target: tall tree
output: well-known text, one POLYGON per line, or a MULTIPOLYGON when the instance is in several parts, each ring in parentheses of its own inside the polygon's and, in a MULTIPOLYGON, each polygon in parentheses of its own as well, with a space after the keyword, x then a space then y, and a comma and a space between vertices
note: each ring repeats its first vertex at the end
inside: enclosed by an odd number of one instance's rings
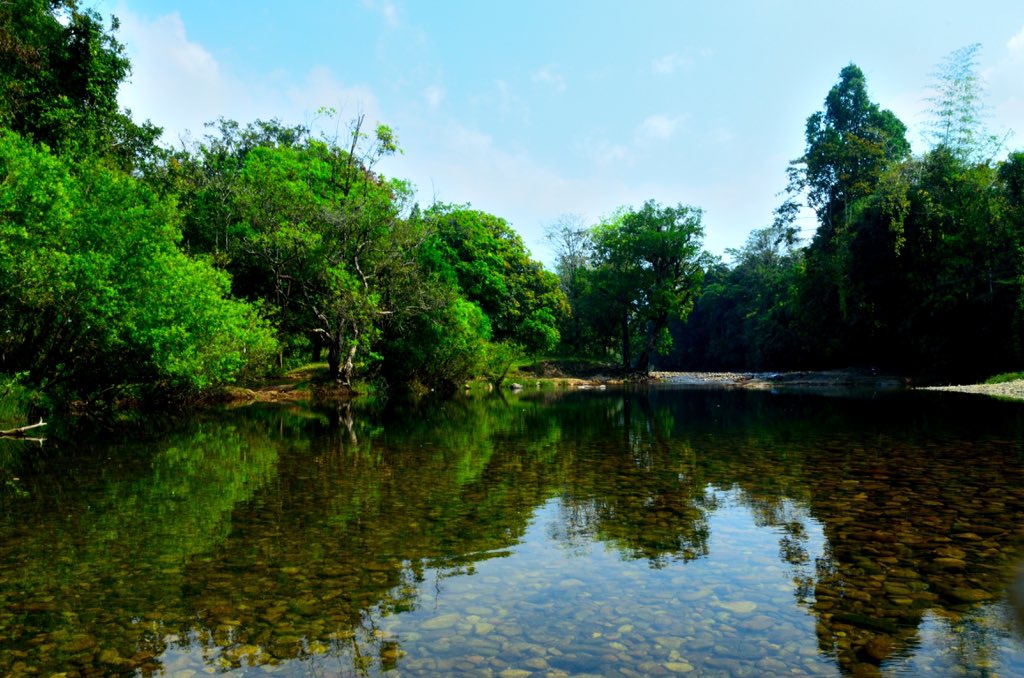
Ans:
POLYGON ((610 311, 616 314, 620 321, 623 367, 645 373, 649 370, 651 358, 656 350, 665 350, 672 340, 666 331, 670 318, 684 319, 693 307, 708 259, 701 249, 703 236, 702 210, 685 205, 663 206, 650 199, 639 210, 623 209, 610 221, 598 226, 594 232, 597 285, 607 297, 610 311), (632 337, 635 332, 641 339, 641 349, 635 365, 630 366, 632 337))
POLYGON ((840 71, 839 79, 826 96, 824 109, 811 115, 806 122, 806 149, 804 155, 791 164, 790 175, 793 189, 807 191, 809 205, 817 213, 820 223, 816 239, 829 239, 847 220, 854 202, 870 193, 882 172, 893 162, 906 158, 911 150, 906 138, 906 127, 891 111, 882 109, 868 97, 865 74, 851 63, 840 71))
POLYGON ((154 144, 161 131, 149 123, 137 126, 126 111, 122 112, 117 103, 117 90, 130 72, 130 64, 122 44, 114 37, 119 24, 114 18, 108 31, 95 11, 82 9, 77 0, 9 0, 0 4, 0 124, 56 151, 76 156, 97 155, 112 159, 123 169, 135 170, 152 161, 156 150, 154 144))
POLYGON ((562 345, 577 355, 585 353, 587 340, 582 305, 586 294, 587 280, 586 272, 591 263, 592 249, 591 234, 580 215, 568 214, 561 216, 556 222, 545 229, 545 238, 550 244, 555 256, 555 270, 559 278, 561 288, 569 305, 569 313, 564 315, 561 325, 561 335, 562 345))
POLYGON ((894 164, 908 157, 910 148, 906 138, 906 126, 890 111, 884 110, 869 99, 864 73, 851 63, 840 71, 839 81, 829 91, 822 110, 811 115, 806 122, 806 147, 804 155, 791 163, 789 171, 791 196, 806 190, 808 204, 817 214, 819 225, 808 249, 801 307, 808 325, 817 327, 819 358, 828 361, 842 359, 846 345, 842 328, 849 310, 847 276, 850 260, 851 225, 855 222, 863 202, 874 190, 883 174, 894 164))
POLYGON ((987 131, 985 123, 986 114, 984 80, 978 71, 978 61, 982 46, 976 43, 956 50, 945 57, 933 74, 933 95, 929 98, 930 108, 927 135, 933 145, 945 147, 962 161, 983 162, 991 160, 1001 145, 999 138, 987 131))
POLYGON ((365 135, 361 116, 352 123, 347 148, 326 142, 309 140, 298 146, 258 146, 247 154, 229 205, 229 268, 237 271, 248 296, 266 299, 276 310, 279 327, 284 335, 296 332, 312 336, 326 348, 330 377, 342 385, 351 386, 358 354, 369 352, 384 319, 401 311, 387 303, 397 299, 393 290, 417 270, 417 249, 422 240, 412 223, 400 217, 409 194, 404 182, 387 180, 371 170, 378 158, 397 151, 393 135, 386 126, 379 126, 372 137, 365 135))

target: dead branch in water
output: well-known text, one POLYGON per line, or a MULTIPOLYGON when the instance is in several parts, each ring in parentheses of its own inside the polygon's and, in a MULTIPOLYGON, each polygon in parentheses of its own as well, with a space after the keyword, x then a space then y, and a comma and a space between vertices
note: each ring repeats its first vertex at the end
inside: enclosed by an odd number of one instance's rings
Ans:
POLYGON ((47 425, 47 423, 41 418, 38 423, 8 430, 0 430, 0 437, 15 438, 26 438, 25 434, 27 431, 47 425))

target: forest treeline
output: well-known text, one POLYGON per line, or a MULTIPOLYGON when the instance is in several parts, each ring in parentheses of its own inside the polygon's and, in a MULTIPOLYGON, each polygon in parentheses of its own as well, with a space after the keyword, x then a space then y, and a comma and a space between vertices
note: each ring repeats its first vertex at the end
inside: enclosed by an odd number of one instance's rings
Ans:
POLYGON ((941 83, 933 149, 912 157, 903 123, 868 99, 864 76, 855 65, 844 68, 822 111, 808 118, 806 153, 790 166, 790 194, 771 225, 755 232, 727 265, 703 251, 703 212, 695 206, 648 203, 622 208, 593 226, 567 216, 549 228, 557 271, 545 271, 507 221, 465 205, 417 205, 411 185, 378 172, 378 161, 401 150, 394 130, 362 119, 340 122, 333 138, 277 120, 212 121, 199 141, 177 149, 159 145, 160 128, 118 107, 117 92, 131 70, 116 27, 74 0, 14 0, 0 4, 0 396, 17 383, 52 405, 183 398, 309 361, 327 360, 329 380, 349 388, 358 380, 445 390, 476 376, 499 382, 521 356, 558 355, 605 360, 640 373, 658 367, 773 369, 869 364, 922 374, 979 374, 1018 367, 1021 349, 1021 237, 1024 154, 1012 153, 1002 163, 980 120, 974 47, 951 56, 941 83), (820 221, 813 241, 802 247, 794 224, 803 199, 820 221))
MULTIPOLYGON (((951 53, 936 69, 927 135, 931 147, 921 156, 912 155, 905 124, 869 98, 865 76, 855 64, 842 69, 821 110, 807 118, 805 153, 788 166, 789 185, 771 223, 752 232, 743 247, 729 252, 732 262, 705 259, 688 297, 659 341, 665 349, 658 366, 664 369, 792 370, 856 366, 896 372, 926 381, 981 378, 1021 368, 1024 339, 1024 152, 1010 152, 999 162, 1006 140, 986 132, 983 87, 976 65, 980 46, 974 44, 951 53), (816 216, 817 227, 809 243, 800 242, 798 220, 805 205, 816 216)), ((586 228, 577 220, 565 219, 548 230, 558 257, 558 271, 574 312, 563 323, 563 340, 572 351, 594 351, 607 335, 600 290, 608 261, 605 227, 586 228)))

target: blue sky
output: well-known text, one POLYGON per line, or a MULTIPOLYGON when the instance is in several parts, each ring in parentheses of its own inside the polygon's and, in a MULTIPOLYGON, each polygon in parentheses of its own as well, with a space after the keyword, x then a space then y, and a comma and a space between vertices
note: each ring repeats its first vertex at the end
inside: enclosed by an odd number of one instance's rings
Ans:
MULTIPOLYGON (((665 1, 327 0, 288 3, 217 0, 95 0, 92 5, 104 15, 117 14, 133 66, 132 81, 122 88, 121 103, 166 129, 166 142, 203 135, 203 122, 223 116, 244 122, 273 116, 294 124, 311 122, 318 107, 335 107, 345 120, 359 113, 394 127, 405 153, 378 167, 388 175, 411 180, 423 205, 435 201, 465 203, 508 219, 538 258, 550 262, 542 231, 564 214, 575 214, 592 224, 621 205, 638 205, 647 199, 703 207, 706 248, 715 253, 741 246, 752 229, 768 225, 784 185, 786 164, 803 152, 804 122, 822 103, 842 67, 853 61, 866 73, 871 97, 906 122, 916 152, 926 149, 919 132, 925 120, 932 71, 947 53, 975 42, 983 44, 979 66, 988 86, 989 126, 996 133, 1016 132, 1007 147, 1024 149, 1024 3, 1020 0, 932 1, 665 1)), ((806 215, 801 223, 809 234, 814 220, 806 215)))

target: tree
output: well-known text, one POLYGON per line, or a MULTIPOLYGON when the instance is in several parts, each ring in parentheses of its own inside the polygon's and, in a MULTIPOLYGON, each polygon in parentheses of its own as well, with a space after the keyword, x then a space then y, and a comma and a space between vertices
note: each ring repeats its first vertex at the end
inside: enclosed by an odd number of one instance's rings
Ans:
POLYGON ((688 205, 663 206, 650 199, 638 210, 624 209, 594 230, 596 286, 608 300, 609 310, 618 318, 622 339, 622 356, 624 368, 647 373, 654 350, 664 351, 671 340, 666 330, 670 318, 684 319, 693 307, 708 259, 701 249, 703 235, 702 210, 688 205), (635 330, 641 336, 642 348, 634 366, 630 364, 632 335, 635 330))
POLYGON ((879 176, 892 163, 909 156, 910 147, 905 137, 906 127, 891 111, 882 109, 868 98, 865 75, 857 66, 850 64, 840 71, 839 82, 828 92, 823 111, 812 114, 806 121, 806 149, 804 155, 790 164, 791 192, 807 189, 809 206, 817 213, 820 223, 816 239, 829 241, 844 224, 855 201, 871 192, 879 176))
POLYGON ((30 383, 66 401, 77 398, 92 400, 131 386, 139 396, 158 391, 193 392, 233 381, 244 369, 258 367, 275 347, 268 327, 250 305, 228 298, 228 277, 204 262, 188 258, 178 248, 178 216, 172 200, 161 199, 135 179, 95 161, 70 163, 8 131, 0 132, 0 372, 25 372, 30 383))
POLYGON ((558 276, 544 270, 543 265, 531 258, 521 238, 503 219, 468 207, 436 205, 427 211, 425 218, 433 235, 427 245, 431 252, 428 257, 431 268, 456 285, 464 296, 478 305, 488 315, 495 341, 512 341, 535 353, 551 351, 559 342, 560 336, 558 328, 561 320, 569 311, 565 295, 560 288, 558 276))
POLYGON ((362 132, 363 118, 352 122, 347 150, 329 142, 308 140, 298 146, 256 147, 245 156, 244 165, 231 192, 228 236, 230 261, 247 296, 265 299, 275 307, 280 332, 308 334, 326 348, 330 378, 341 385, 352 386, 357 354, 371 349, 384 318, 406 310, 386 305, 398 297, 387 291, 401 284, 418 266, 417 249, 422 239, 415 225, 400 217, 409 193, 404 182, 387 180, 371 171, 375 161, 395 150, 391 130, 381 125, 371 141, 362 132))
POLYGON ((582 305, 586 295, 587 283, 586 271, 590 267, 592 250, 591 234, 580 215, 567 214, 562 216, 553 224, 546 228, 545 237, 550 244, 556 257, 555 269, 560 281, 560 286, 566 298, 569 308, 569 313, 563 316, 560 331, 562 344, 574 354, 582 354, 586 349, 588 340, 582 305))
POLYGON ((96 12, 81 9, 77 0, 10 0, 0 4, 0 124, 56 151, 78 157, 97 155, 111 159, 121 169, 134 170, 153 162, 160 129, 148 123, 138 125, 132 121, 129 113, 120 111, 117 101, 118 87, 130 73, 130 64, 123 47, 114 36, 119 24, 113 19, 108 33, 96 12))
POLYGON ((770 226, 753 231, 741 250, 726 250, 733 260, 731 266, 719 263, 708 270, 698 299, 686 323, 674 323, 672 330, 677 348, 669 359, 674 368, 707 369, 758 370, 802 367, 801 361, 805 355, 798 317, 798 284, 803 271, 803 254, 792 219, 795 206, 787 202, 777 212, 777 218, 770 226))
POLYGON ((986 131, 984 120, 986 116, 984 81, 978 71, 978 59, 982 46, 976 43, 956 50, 945 57, 933 74, 934 81, 932 87, 934 93, 928 100, 931 105, 930 116, 927 126, 927 136, 935 147, 942 146, 947 148, 961 160, 978 163, 990 160, 998 150, 1001 144, 1000 139, 986 131))
POLYGON ((806 124, 806 149, 804 155, 790 164, 790 196, 806 190, 808 204, 817 214, 819 225, 806 253, 806 274, 803 279, 801 309, 806 326, 816 327, 818 358, 825 361, 841 360, 846 344, 843 328, 849 310, 847 277, 850 261, 851 224, 856 221, 864 200, 874 191, 882 175, 895 164, 907 158, 910 148, 905 136, 906 128, 891 111, 883 110, 868 97, 865 77, 857 66, 850 64, 841 71, 838 83, 831 88, 825 100, 824 109, 810 116, 806 124))

